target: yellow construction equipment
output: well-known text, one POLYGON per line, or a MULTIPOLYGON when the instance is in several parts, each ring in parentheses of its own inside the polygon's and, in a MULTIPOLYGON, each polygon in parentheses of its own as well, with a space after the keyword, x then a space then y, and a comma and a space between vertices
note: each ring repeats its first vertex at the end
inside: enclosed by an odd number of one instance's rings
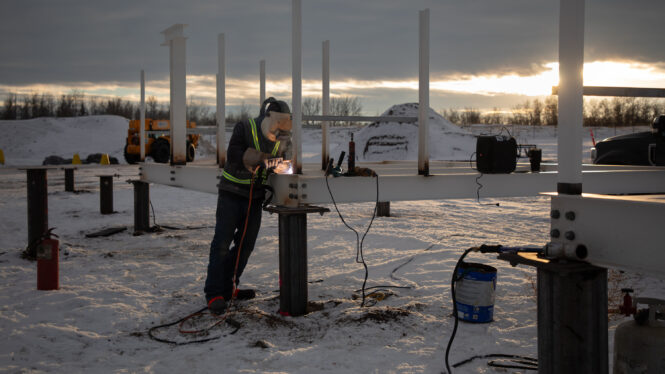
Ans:
MULTIPOLYGON (((164 135, 146 134, 145 139, 145 155, 152 157, 155 162, 162 163, 167 163, 170 159, 170 135, 164 135)), ((134 164, 140 161, 140 120, 131 120, 129 123, 128 134, 124 151, 125 160, 130 164, 134 164)), ((161 120, 145 119, 145 131, 170 131, 170 120, 161 120)), ((195 151, 198 144, 199 134, 187 134, 186 156, 187 162, 193 161, 195 157, 195 151)), ((196 123, 187 121, 186 128, 196 128, 196 123)))

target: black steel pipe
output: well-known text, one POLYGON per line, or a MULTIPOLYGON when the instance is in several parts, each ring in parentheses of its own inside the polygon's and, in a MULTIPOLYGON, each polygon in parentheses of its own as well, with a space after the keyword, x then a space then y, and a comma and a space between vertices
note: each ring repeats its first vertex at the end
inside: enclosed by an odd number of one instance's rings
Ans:
POLYGON ((149 195, 149 183, 144 182, 136 180, 138 181, 132 181, 134 188, 134 229, 135 233, 145 232, 150 229, 149 202, 150 204, 149 195))
POLYGON ((48 229, 48 212, 47 189, 47 173, 46 169, 27 169, 28 227, 28 243, 27 254, 31 258, 36 258, 36 245, 41 239, 48 229))
POLYGON ((74 192, 74 169, 68 168, 66 169, 65 170, 65 191, 68 192, 74 192))
POLYGON ((100 210, 101 214, 113 214, 113 175, 105 175, 100 177, 100 210))

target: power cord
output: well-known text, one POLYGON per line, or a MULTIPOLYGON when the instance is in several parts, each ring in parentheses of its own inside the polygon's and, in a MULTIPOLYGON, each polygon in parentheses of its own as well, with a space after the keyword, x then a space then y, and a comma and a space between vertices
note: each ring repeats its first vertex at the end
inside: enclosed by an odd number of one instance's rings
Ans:
POLYGON ((327 169, 325 177, 326 186, 336 211, 341 220, 345 226, 355 233, 356 237, 356 263, 362 263, 365 271, 364 278, 361 290, 362 292, 362 298, 361 307, 364 307, 366 299, 365 289, 368 277, 368 267, 364 259, 363 248, 363 243, 365 238, 371 227, 377 213, 379 198, 379 191, 378 174, 376 177, 376 202, 370 222, 361 239, 357 230, 356 230, 347 223, 339 210, 331 190, 328 180, 329 173, 327 169))

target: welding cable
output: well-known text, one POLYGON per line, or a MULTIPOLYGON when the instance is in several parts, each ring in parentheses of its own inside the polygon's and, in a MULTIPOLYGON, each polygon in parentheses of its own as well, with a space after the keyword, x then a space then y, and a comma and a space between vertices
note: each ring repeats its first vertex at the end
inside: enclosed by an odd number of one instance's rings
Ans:
POLYGON ((207 306, 177 321, 153 327, 149 329, 148 334, 151 339, 161 342, 178 345, 201 343, 217 339, 217 337, 195 340, 181 343, 164 339, 158 338, 153 335, 153 331, 159 328, 168 327, 178 324, 180 334, 203 334, 208 332, 213 328, 225 322, 236 328, 231 334, 234 334, 240 327, 239 323, 228 318, 236 297, 237 281, 237 273, 240 256, 246 233, 252 204, 253 192, 255 179, 259 166, 252 173, 250 185, 248 205, 244 226, 240 240, 238 244, 238 249, 236 257, 232 282, 233 283, 231 299, 224 315, 220 317, 215 315, 217 320, 211 325, 202 329, 188 330, 184 328, 184 324, 188 321, 206 314, 207 306))
POLYGON ((364 279, 361 290, 362 290, 362 298, 361 307, 365 306, 366 297, 365 293, 365 289, 368 277, 368 267, 364 259, 363 248, 364 240, 371 227, 377 213, 379 198, 379 189, 378 174, 376 177, 376 201, 371 220, 361 239, 357 230, 356 230, 347 223, 339 210, 328 182, 329 170, 326 170, 325 180, 328 191, 336 211, 341 220, 346 227, 355 233, 356 237, 356 263, 362 263, 365 271, 364 279))
POLYGON ((507 360, 492 360, 487 363, 487 365, 493 367, 517 369, 532 370, 538 370, 537 359, 531 357, 518 355, 506 354, 488 354, 486 355, 476 355, 455 364, 451 367, 457 368, 470 362, 476 359, 490 358, 509 359, 507 360))
POLYGON ((446 348, 445 357, 445 363, 448 374, 452 374, 449 364, 449 356, 450 350, 456 334, 459 322, 456 298, 455 293, 455 284, 458 280, 462 278, 457 276, 457 272, 465 257, 472 251, 477 250, 476 246, 465 250, 465 251, 459 259, 455 266, 451 280, 451 292, 453 307, 454 325, 452 333, 446 348))

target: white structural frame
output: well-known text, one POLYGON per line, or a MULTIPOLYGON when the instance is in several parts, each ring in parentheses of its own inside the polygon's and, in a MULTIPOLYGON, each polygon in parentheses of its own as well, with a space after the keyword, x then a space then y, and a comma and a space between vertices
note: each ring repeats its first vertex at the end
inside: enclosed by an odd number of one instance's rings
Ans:
POLYGON ((263 103, 266 99, 266 62, 263 58, 259 63, 260 67, 259 68, 260 83, 259 94, 259 108, 261 108, 263 104, 263 103))
POLYGON ((225 125, 225 84, 226 74, 225 51, 225 34, 221 32, 218 36, 218 71, 216 77, 216 121, 217 127, 216 131, 217 149, 217 163, 220 168, 224 167, 226 156, 225 125))
POLYGON ((171 163, 177 165, 186 164, 186 39, 184 35, 184 30, 185 24, 176 24, 161 32, 164 36, 165 40, 162 46, 169 46, 170 64, 170 105, 171 163))
POLYGON ((140 79, 140 128, 139 132, 140 150, 140 161, 143 162, 145 161, 145 146, 146 142, 145 133, 145 115, 146 111, 145 100, 145 75, 144 70, 141 70, 140 79))
MULTIPOLYGON (((476 198, 535 196, 545 191, 559 190, 559 196, 552 199, 553 210, 560 206, 586 218, 567 223, 562 230, 575 232, 576 239, 589 250, 586 261, 599 266, 615 266, 628 270, 645 271, 663 277, 663 270, 651 263, 651 257, 625 256, 626 245, 648 241, 647 254, 660 249, 657 233, 650 225, 661 221, 662 201, 657 199, 623 198, 620 203, 611 197, 603 198, 581 195, 583 184, 585 193, 606 194, 656 194, 665 192, 665 167, 582 165, 582 109, 584 88, 582 79, 584 26, 584 1, 561 0, 560 37, 560 64, 558 152, 560 165, 543 165, 541 173, 530 173, 527 165, 520 165, 517 173, 483 175, 481 191, 476 183, 479 174, 468 167, 468 163, 430 161, 426 148, 419 144, 418 176, 413 162, 364 163, 360 165, 376 170, 380 178, 328 178, 337 203, 376 201, 376 185, 378 181, 382 201, 476 198), (592 226, 595 221, 601 228, 605 224, 618 235, 622 235, 622 241, 601 241, 604 230, 592 226), (625 228, 649 227, 643 235, 625 228), (625 210, 629 213, 627 218, 610 213, 625 210), (641 225, 627 225, 631 217, 641 225), (427 166, 427 173, 420 173, 424 161, 427 166), (627 222, 622 225, 611 222, 627 222)), ((295 150, 292 160, 297 167, 293 175, 272 175, 269 180, 275 191, 273 203, 285 207, 297 207, 331 202, 325 186, 325 178, 319 166, 302 165, 301 130, 303 118, 301 104, 302 95, 301 0, 292 0, 292 31, 293 139, 295 150)), ((216 194, 221 169, 204 166, 183 166, 175 164, 170 165, 156 164, 142 164, 141 180, 216 194)), ((419 117, 363 117, 333 116, 329 114, 329 48, 329 41, 323 43, 322 91, 324 95, 322 116, 308 116, 303 119, 326 121, 344 120, 365 121, 395 120, 425 123, 428 116, 419 111, 419 117)), ((420 11, 419 96, 421 110, 429 108, 422 101, 429 101, 429 11, 420 11)), ((220 67, 218 75, 218 114, 220 99, 223 106, 224 78, 223 34, 220 34, 220 67)), ((177 39, 182 43, 178 51, 184 55, 183 25, 175 25, 164 32, 171 46, 177 39)), ((174 84, 173 60, 181 61, 184 68, 184 57, 175 59, 172 47, 172 108, 176 107, 174 98, 181 98, 184 114, 184 83, 180 96, 174 89, 181 86, 174 84)), ((576 242, 561 247, 562 256, 579 258, 576 242)), ((662 95, 659 89, 628 89, 631 94, 662 95)), ((218 155, 224 151, 223 129, 218 118, 218 155)), ((327 145, 327 126, 323 126, 322 161, 326 161, 327 145)), ((601 92, 624 92, 625 88, 609 88, 601 92)), ((552 240, 553 249, 562 240, 558 237, 552 240)), ((552 220, 553 231, 562 222, 552 220)), ((420 129, 419 143, 424 142, 422 133, 427 130, 420 129)))
MULTIPOLYGON (((322 115, 327 117, 330 113, 330 42, 328 40, 322 42, 322 115)), ((322 170, 326 170, 330 159, 328 131, 329 121, 325 120, 321 122, 322 138, 322 170)))

